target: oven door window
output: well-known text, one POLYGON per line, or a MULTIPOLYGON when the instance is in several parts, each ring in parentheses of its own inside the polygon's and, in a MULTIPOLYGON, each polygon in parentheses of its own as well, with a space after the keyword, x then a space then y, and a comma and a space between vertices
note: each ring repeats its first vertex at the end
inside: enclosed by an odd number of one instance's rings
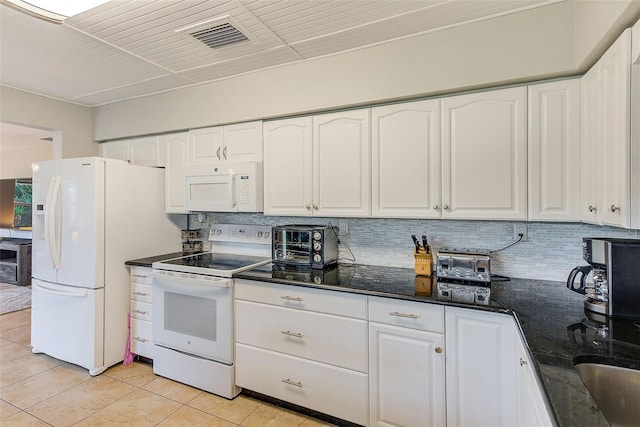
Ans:
POLYGON ((164 330, 216 342, 217 338, 217 328, 215 327, 217 318, 217 300, 213 300, 194 296, 171 292, 165 292, 164 299, 164 330), (189 312, 189 316, 184 314, 189 312))

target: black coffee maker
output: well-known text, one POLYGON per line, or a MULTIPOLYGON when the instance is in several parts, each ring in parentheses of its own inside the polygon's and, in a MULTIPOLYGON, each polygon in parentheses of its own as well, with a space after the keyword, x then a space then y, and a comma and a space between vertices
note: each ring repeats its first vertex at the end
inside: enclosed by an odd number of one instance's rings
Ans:
POLYGON ((574 291, 585 295, 585 308, 590 311, 603 314, 607 316, 640 320, 640 239, 590 238, 583 238, 583 257, 590 265, 574 268, 569 275, 567 282, 567 287, 574 291))

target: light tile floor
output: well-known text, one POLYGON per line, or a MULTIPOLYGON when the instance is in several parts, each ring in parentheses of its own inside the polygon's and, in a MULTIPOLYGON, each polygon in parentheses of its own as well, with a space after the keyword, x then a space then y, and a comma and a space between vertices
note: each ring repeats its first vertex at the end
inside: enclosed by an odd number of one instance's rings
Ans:
POLYGON ((270 427, 293 426, 326 427, 330 424, 241 395, 231 401, 153 374, 151 365, 139 362, 126 366, 120 364, 110 368, 99 376, 91 377, 87 370, 42 354, 32 354, 30 347, 30 309, 0 315, 0 426, 109 426, 113 425, 148 426, 270 427))

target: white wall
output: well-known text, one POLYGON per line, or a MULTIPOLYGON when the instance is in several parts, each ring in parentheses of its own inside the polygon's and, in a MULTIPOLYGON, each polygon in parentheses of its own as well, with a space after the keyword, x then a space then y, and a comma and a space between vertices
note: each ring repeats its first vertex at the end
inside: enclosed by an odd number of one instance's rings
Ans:
POLYGON ((4 86, 0 86, 0 120, 17 124, 61 131, 54 134, 54 140, 61 137, 60 152, 53 154, 62 158, 94 156, 99 154, 99 145, 93 141, 93 120, 91 108, 61 101, 22 91, 4 86))
POLYGON ((19 178, 28 178, 32 177, 32 163, 53 159, 53 144, 41 144, 35 149, 33 145, 25 149, 6 150, 2 150, 0 158, 0 179, 19 178))
POLYGON ((104 140, 264 118, 281 116, 439 94, 515 82, 576 74, 574 55, 573 5, 567 1, 557 4, 409 38, 364 49, 264 70, 198 86, 97 107, 94 114, 95 140, 104 140))

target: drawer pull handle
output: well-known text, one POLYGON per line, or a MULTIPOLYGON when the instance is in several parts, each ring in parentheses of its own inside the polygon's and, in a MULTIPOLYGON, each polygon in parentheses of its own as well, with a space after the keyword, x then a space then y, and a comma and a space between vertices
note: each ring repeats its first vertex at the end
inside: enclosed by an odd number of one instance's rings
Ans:
POLYGON ((137 310, 134 310, 135 313, 144 314, 148 314, 148 312, 141 310, 135 309, 137 310))
POLYGON ((150 340, 148 340, 144 338, 139 337, 135 336, 137 337, 134 337, 134 340, 144 343, 148 342, 150 340))
POLYGON ((288 330, 280 332, 285 335, 291 336, 293 337, 302 339, 303 337, 303 335, 299 333, 295 333, 288 330))
POLYGON ((523 366, 528 364, 529 363, 525 360, 521 358, 520 359, 520 366, 523 366))
POLYGON ((302 388, 304 386, 300 383, 302 382, 294 382, 288 378, 286 379, 285 379, 280 380, 284 383, 298 387, 302 388))
POLYGON ((135 274, 132 276, 139 278, 145 278, 145 279, 149 277, 148 275, 135 274))
POLYGON ((281 299, 288 300, 288 301, 292 301, 301 302, 302 300, 302 298, 298 297, 293 297, 286 295, 285 296, 281 296, 281 299))
POLYGON ((148 293, 135 291, 133 292, 131 292, 135 295, 145 296, 149 295, 148 293))
POLYGON ((409 314, 397 312, 390 312, 389 315, 408 318, 414 319, 418 319, 420 317, 414 314, 409 314))

